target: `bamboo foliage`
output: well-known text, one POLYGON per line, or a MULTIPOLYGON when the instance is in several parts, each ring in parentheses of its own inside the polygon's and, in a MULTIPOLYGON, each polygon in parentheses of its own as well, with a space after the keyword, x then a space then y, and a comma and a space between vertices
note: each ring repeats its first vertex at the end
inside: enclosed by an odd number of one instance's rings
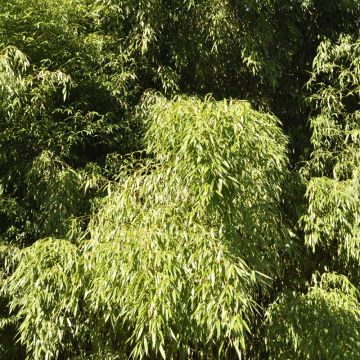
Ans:
POLYGON ((285 149, 286 139, 278 128, 276 118, 255 112, 246 102, 216 102, 209 97, 203 102, 193 98, 180 97, 170 102, 161 97, 149 95, 140 111, 148 127, 145 139, 148 153, 154 155, 136 173, 120 182, 118 189, 107 198, 91 226, 92 239, 85 254, 93 278, 89 300, 96 305, 93 311, 102 312, 105 319, 119 327, 119 332, 127 331, 129 350, 134 358, 161 355, 165 357, 209 356, 218 350, 222 356, 229 350, 244 351, 249 319, 255 306, 252 296, 254 284, 261 281, 255 271, 264 270, 254 259, 254 254, 266 256, 269 251, 280 251, 286 231, 271 228, 273 209, 277 207, 281 181, 285 173, 286 155, 285 149), (279 185, 271 192, 267 181, 277 181, 279 185), (258 194, 263 199, 262 206, 256 202, 258 194))
POLYGON ((359 133, 360 67, 359 59, 360 51, 360 42, 345 36, 340 38, 338 44, 330 44, 327 40, 319 46, 318 53, 314 60, 314 72, 308 84, 315 90, 311 99, 314 103, 318 114, 311 119, 311 125, 313 129, 312 142, 313 150, 312 157, 304 171, 314 175, 309 182, 307 190, 307 197, 309 202, 308 211, 303 218, 306 243, 313 248, 319 244, 329 245, 334 243, 338 248, 338 253, 345 258, 347 264, 351 259, 360 264, 359 217, 359 148, 359 133))
POLYGON ((305 294, 290 293, 282 296, 273 304, 269 308, 267 312, 268 331, 267 338, 267 344, 270 354, 270 359, 350 359, 357 359, 360 351, 360 346, 358 341, 360 324, 359 292, 349 281, 345 276, 334 273, 325 273, 320 276, 314 276, 312 285, 305 294))
POLYGON ((312 358, 325 359, 358 359, 360 350, 358 339, 360 322, 358 280, 360 259, 359 224, 359 168, 357 159, 359 152, 358 136, 359 92, 359 41, 343 35, 335 45, 326 40, 320 44, 313 65, 313 73, 308 85, 314 91, 311 99, 314 103, 315 115, 309 120, 313 130, 311 140, 313 152, 310 159, 302 169, 302 174, 307 181, 306 197, 307 201, 307 209, 299 221, 305 232, 305 244, 314 251, 321 251, 322 257, 318 266, 323 273, 319 279, 318 275, 313 276, 312 284, 305 293, 291 292, 284 292, 267 310, 267 342, 270 358, 277 359, 308 359, 312 358), (333 273, 332 269, 340 270, 343 274, 333 273))
POLYGON ((155 357, 197 357, 224 356, 233 352, 245 353, 250 321, 258 309, 253 296, 255 286, 264 286, 265 278, 259 271, 272 275, 277 269, 267 268, 257 261, 256 257, 278 256, 286 239, 286 230, 273 223, 274 212, 278 207, 282 181, 286 172, 286 138, 279 129, 277 118, 253 111, 247 102, 229 101, 216 102, 209 96, 203 101, 193 98, 180 97, 169 101, 157 95, 149 95, 138 112, 148 128, 145 139, 149 156, 135 172, 121 178, 117 186, 111 186, 109 195, 103 200, 99 210, 89 225, 90 237, 78 250, 66 240, 44 240, 25 250, 20 264, 8 282, 10 294, 20 294, 11 299, 11 308, 17 310, 21 340, 26 345, 29 356, 38 359, 45 357, 52 358, 65 351, 73 336, 87 329, 76 321, 86 315, 88 328, 91 332, 90 342, 95 354, 129 355, 134 358, 155 357), (51 331, 42 332, 52 321, 51 331), (278 186, 268 186, 277 182, 278 186))
POLYGON ((358 353, 360 252, 359 231, 359 31, 360 8, 358 0, 263 0, 171 0, 13 0, 0 2, 0 359, 36 359, 243 359, 260 360, 271 358, 356 359, 358 353))
POLYGON ((26 344, 28 358, 43 359, 58 358, 61 351, 66 351, 71 344, 71 339, 77 335, 81 326, 75 320, 80 310, 79 303, 82 283, 81 278, 81 260, 77 247, 65 240, 44 239, 31 246, 21 252, 18 266, 5 285, 5 291, 11 297, 10 310, 16 312, 16 318, 20 323, 19 329, 21 343, 26 344))
MULTIPOLYGON (((278 245, 289 235, 281 225, 279 204, 281 193, 281 187, 286 175, 286 138, 277 126, 278 122, 273 116, 253 111, 248 103, 240 101, 226 101, 215 103, 207 99, 203 105, 193 100, 180 99, 169 103, 160 98, 149 107, 151 124, 145 138, 148 144, 148 150, 170 165, 169 177, 176 173, 176 178, 164 180, 174 189, 179 188, 178 181, 184 184, 186 194, 176 193, 179 199, 189 199, 191 212, 195 218, 210 224, 221 224, 228 236, 240 242, 247 261, 251 262, 259 259, 257 249, 272 256, 278 245), (270 238, 279 240, 274 243, 270 238)), ((266 259, 262 258, 263 263, 255 265, 259 270, 262 265, 266 268, 266 259)))

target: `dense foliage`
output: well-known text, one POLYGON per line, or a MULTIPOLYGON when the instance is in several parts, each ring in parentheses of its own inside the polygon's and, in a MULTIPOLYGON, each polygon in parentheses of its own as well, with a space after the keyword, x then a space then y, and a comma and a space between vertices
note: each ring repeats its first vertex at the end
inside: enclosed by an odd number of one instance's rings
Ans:
POLYGON ((360 350, 360 181, 360 4, 358 0, 299 0, 183 1, 136 0, 12 0, 0 2, 0 359, 189 359, 359 359, 360 350))

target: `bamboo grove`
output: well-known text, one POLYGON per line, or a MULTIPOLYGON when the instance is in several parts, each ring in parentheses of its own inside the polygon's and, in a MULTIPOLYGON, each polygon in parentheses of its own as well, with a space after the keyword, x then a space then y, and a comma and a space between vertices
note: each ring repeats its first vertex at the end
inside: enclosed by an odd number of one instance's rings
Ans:
POLYGON ((321 359, 360 359, 360 4, 358 0, 206 0, 10 0, 0 2, 0 359, 210 359, 321 359))

